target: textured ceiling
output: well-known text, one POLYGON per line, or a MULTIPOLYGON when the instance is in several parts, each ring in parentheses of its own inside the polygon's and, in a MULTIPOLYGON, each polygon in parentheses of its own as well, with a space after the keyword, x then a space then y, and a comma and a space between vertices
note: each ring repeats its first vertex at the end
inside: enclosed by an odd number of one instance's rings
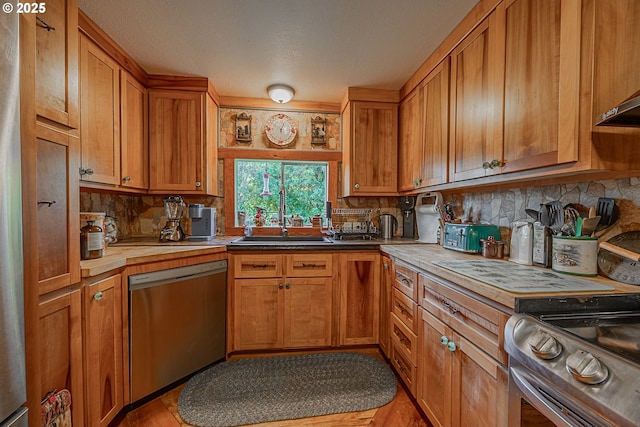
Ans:
POLYGON ((340 102, 348 86, 387 89, 399 89, 477 2, 476 0, 78 0, 80 9, 102 28, 149 73, 207 76, 221 95, 258 98, 267 98, 266 89, 271 83, 286 83, 296 90, 296 100, 340 102))

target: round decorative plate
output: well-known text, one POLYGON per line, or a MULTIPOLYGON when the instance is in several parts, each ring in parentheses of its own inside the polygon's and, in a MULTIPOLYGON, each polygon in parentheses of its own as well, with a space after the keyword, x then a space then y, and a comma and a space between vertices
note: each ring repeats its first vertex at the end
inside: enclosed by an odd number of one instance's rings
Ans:
POLYGON ((293 142, 297 134, 297 130, 295 126, 295 123, 292 118, 285 114, 277 114, 271 117, 265 126, 265 132, 268 139, 273 143, 280 146, 285 146, 293 142))

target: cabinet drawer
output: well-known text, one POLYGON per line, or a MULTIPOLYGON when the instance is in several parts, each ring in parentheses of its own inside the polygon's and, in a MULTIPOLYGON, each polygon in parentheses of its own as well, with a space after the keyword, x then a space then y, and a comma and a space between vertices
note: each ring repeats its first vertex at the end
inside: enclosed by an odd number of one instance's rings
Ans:
POLYGON ((327 254, 305 254, 291 255, 287 256, 286 270, 285 275, 288 277, 328 277, 332 276, 332 262, 333 256, 329 253, 327 254))
POLYGON ((420 305, 440 319, 449 326, 498 361, 506 365, 508 357, 502 346, 504 335, 504 327, 509 315, 483 302, 464 294, 440 281, 434 277, 420 274, 420 305))
POLYGON ((283 257, 279 255, 270 255, 249 254, 245 255, 233 255, 234 269, 234 278, 257 278, 278 277, 282 276, 283 270, 283 257))
POLYGON ((416 393, 416 366, 412 364, 408 358, 399 350, 398 345, 395 341, 391 340, 391 354, 390 361, 395 368, 402 381, 403 381, 413 396, 415 397, 416 393))
POLYGON ((412 331, 393 313, 391 316, 391 338, 394 342, 398 350, 402 352, 409 360, 413 366, 417 365, 417 335, 412 331))
POLYGON ((394 287, 398 289, 414 301, 417 301, 418 297, 418 272, 412 268, 402 263, 396 262, 394 265, 394 287))
POLYGON ((393 289, 391 299, 392 308, 391 310, 414 334, 417 330, 418 321, 417 316, 417 303, 401 292, 397 289, 393 289))

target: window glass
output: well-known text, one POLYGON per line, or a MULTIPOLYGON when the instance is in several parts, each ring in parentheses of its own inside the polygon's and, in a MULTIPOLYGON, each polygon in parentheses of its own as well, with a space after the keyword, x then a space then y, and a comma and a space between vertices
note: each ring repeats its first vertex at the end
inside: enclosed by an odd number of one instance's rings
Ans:
POLYGON ((284 181, 287 226, 291 226, 291 217, 299 215, 305 225, 310 225, 310 217, 316 214, 324 215, 325 202, 328 196, 328 162, 279 161, 263 160, 249 160, 235 159, 235 196, 236 212, 244 212, 245 224, 240 223, 241 215, 236 215, 236 226, 242 226, 246 224, 253 226, 257 225, 256 215, 260 210, 265 226, 279 226, 278 217, 281 185, 284 181))

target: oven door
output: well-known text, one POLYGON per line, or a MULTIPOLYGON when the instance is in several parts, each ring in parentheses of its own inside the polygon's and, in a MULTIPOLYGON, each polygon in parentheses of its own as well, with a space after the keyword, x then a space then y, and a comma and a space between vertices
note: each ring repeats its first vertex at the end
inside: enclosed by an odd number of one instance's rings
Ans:
POLYGON ((566 394, 556 390, 522 365, 510 361, 508 390, 509 394, 508 410, 509 426, 517 426, 521 427, 533 425, 538 426, 581 427, 615 427, 594 413, 585 411, 582 404, 578 403, 566 394))

